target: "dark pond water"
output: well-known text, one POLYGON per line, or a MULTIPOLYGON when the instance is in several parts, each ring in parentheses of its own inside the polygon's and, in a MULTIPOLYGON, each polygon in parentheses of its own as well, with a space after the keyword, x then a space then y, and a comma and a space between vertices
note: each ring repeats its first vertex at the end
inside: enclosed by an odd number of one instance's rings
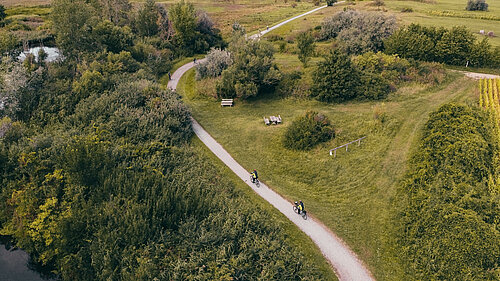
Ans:
POLYGON ((30 281, 55 280, 48 270, 34 264, 27 253, 19 249, 12 246, 8 238, 4 236, 0 236, 0 281, 30 281))

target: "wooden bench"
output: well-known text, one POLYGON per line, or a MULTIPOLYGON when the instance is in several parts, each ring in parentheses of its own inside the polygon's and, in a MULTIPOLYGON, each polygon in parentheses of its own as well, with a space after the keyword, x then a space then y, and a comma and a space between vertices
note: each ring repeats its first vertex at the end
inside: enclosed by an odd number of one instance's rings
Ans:
POLYGON ((233 99, 222 99, 221 104, 221 106, 233 106, 233 99))

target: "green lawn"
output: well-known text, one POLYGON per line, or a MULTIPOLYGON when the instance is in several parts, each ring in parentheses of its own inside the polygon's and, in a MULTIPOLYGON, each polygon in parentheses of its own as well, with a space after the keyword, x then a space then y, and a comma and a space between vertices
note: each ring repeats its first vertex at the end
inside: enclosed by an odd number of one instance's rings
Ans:
POLYGON ((218 102, 196 96, 194 74, 192 69, 180 81, 179 90, 198 121, 241 164, 248 169, 256 168, 264 182, 290 200, 303 199, 309 212, 343 238, 350 246, 368 265, 378 280, 404 280, 401 269, 394 256, 391 240, 391 201, 406 167, 406 160, 419 135, 420 129, 426 120, 429 113, 445 102, 471 100, 475 82, 455 73, 450 73, 448 79, 441 85, 429 88, 418 85, 412 85, 399 90, 382 103, 371 102, 330 105, 311 100, 282 99, 267 97, 248 102, 237 101, 233 108, 221 108, 218 102), (284 149, 281 144, 281 137, 287 125, 297 116, 309 109, 313 109, 327 115, 335 126, 337 133, 336 139, 321 145, 308 152, 298 152, 284 149), (329 156, 327 150, 363 136, 367 136, 360 146, 351 146, 349 152, 339 151, 336 158, 329 156), (265 126, 262 117, 279 114, 283 117, 284 124, 276 126, 265 126), (388 119, 383 123, 374 119, 374 105, 385 110, 388 119))

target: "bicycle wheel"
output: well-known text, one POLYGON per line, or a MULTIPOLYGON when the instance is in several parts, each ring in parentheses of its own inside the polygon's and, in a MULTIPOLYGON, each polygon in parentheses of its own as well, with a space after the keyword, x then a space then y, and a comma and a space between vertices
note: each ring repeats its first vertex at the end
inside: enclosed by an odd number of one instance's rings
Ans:
POLYGON ((293 206, 293 211, 298 214, 298 210, 296 206, 293 206))
POLYGON ((303 219, 306 220, 307 220, 307 212, 305 211, 303 211, 302 214, 303 219))
POLYGON ((260 187, 260 182, 257 178, 255 183, 257 187, 260 187))

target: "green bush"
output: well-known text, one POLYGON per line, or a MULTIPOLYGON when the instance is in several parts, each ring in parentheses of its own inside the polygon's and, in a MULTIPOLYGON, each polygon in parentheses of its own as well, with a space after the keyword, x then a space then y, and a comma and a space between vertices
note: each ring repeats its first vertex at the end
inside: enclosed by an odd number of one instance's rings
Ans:
POLYGON ((409 276, 413 276, 414 280, 498 280, 498 262, 500 258, 500 207, 498 199, 498 185, 495 181, 498 177, 498 157, 499 153, 498 128, 492 115, 479 109, 455 104, 446 104, 431 114, 423 129, 421 142, 419 148, 410 159, 410 163, 403 186, 398 192, 395 202, 398 209, 396 219, 398 252, 406 267, 409 276))
POLYGON ((274 50, 270 43, 256 40, 247 40, 243 37, 240 37, 230 44, 229 49, 233 62, 231 66, 222 72, 222 79, 217 82, 217 93, 220 98, 236 98, 246 99, 250 97, 256 96, 266 90, 272 89, 277 85, 281 78, 281 74, 274 62, 274 50))
POLYGON ((484 1, 486 0, 468 0, 466 8, 467 11, 487 11, 488 9, 488 4, 484 1))
POLYGON ((307 111, 304 115, 297 118, 288 126, 283 137, 283 146, 289 149, 302 150, 309 150, 319 143, 331 140, 335 137, 335 132, 333 127, 327 117, 322 114, 312 111, 307 111))
POLYGON ((311 94, 319 99, 319 100, 327 102, 339 102, 351 100, 358 96, 361 84, 360 79, 360 72, 352 65, 350 57, 335 48, 323 61, 318 63, 313 75, 313 86, 311 89, 311 94))

